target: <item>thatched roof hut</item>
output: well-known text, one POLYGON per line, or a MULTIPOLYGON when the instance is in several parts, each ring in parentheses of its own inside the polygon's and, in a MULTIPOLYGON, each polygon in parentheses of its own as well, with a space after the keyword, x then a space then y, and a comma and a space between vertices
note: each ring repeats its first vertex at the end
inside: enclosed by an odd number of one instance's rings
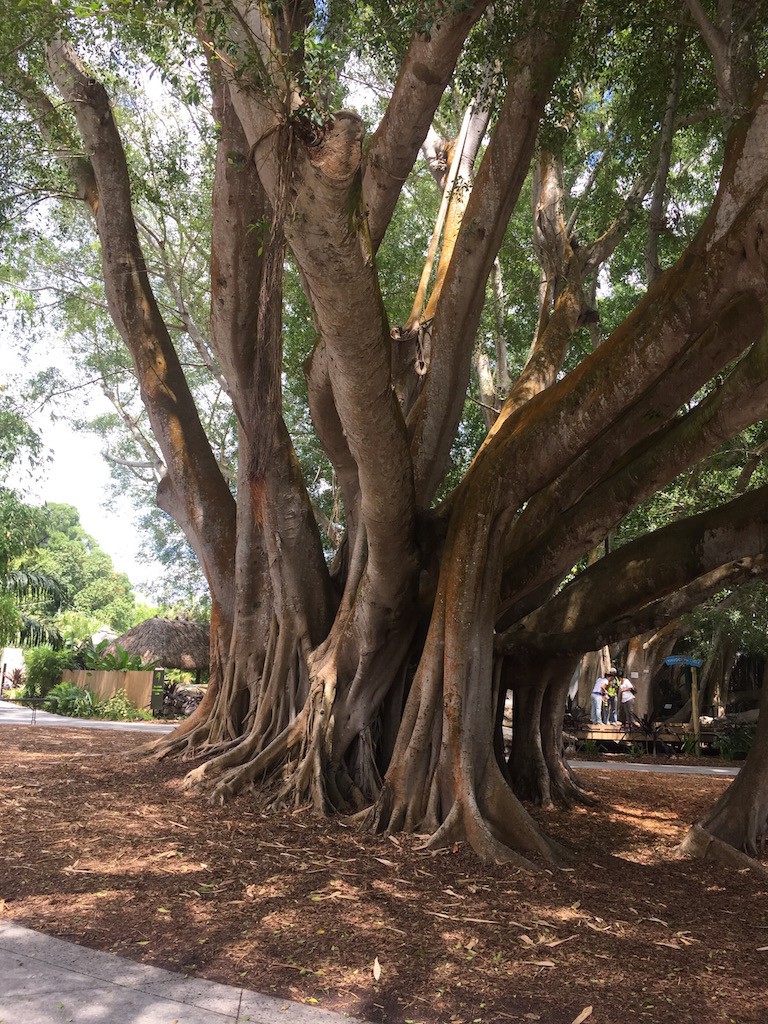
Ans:
POLYGON ((187 619, 169 619, 153 617, 137 625, 115 640, 106 650, 115 654, 115 648, 119 647, 131 654, 139 655, 144 663, 157 665, 165 668, 192 671, 207 670, 209 665, 209 627, 187 619))

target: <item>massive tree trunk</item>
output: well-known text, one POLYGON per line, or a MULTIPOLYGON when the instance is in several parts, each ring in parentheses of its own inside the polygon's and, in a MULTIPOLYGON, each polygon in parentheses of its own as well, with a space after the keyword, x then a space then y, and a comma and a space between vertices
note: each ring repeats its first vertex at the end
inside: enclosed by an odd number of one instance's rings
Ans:
MULTIPOLYGON (((480 102, 469 110, 455 160, 467 187, 459 195, 448 175, 439 274, 425 307, 420 293, 406 335, 430 340, 409 363, 389 322, 375 256, 468 33, 488 6, 483 0, 446 11, 430 35, 414 33, 386 114, 367 148, 362 118, 350 111, 320 112, 300 90, 302 52, 293 42, 307 28, 307 4, 203 3, 217 38, 198 28, 212 71, 218 132, 211 261, 211 343, 237 419, 240 455, 234 496, 211 452, 147 273, 132 210, 127 159, 105 91, 63 42, 48 48, 52 81, 75 116, 86 157, 62 157, 97 225, 109 311, 129 350, 165 464, 157 499, 182 527, 206 571, 213 600, 212 686, 193 719, 157 745, 156 754, 203 758, 187 778, 191 789, 223 800, 256 783, 276 803, 352 812, 371 829, 426 831, 431 848, 466 842, 484 858, 527 865, 534 859, 563 864, 570 855, 538 829, 519 798, 546 805, 591 800, 562 757, 562 713, 573 670, 584 653, 660 628, 716 589, 765 572, 768 489, 760 487, 723 506, 662 529, 582 568, 580 563, 638 503, 762 415, 768 393, 768 334, 765 330, 768 200, 766 85, 728 140, 721 182, 710 213, 680 259, 656 280, 625 322, 567 373, 570 341, 593 320, 594 278, 638 214, 653 175, 640 175, 614 219, 589 243, 578 245, 566 216, 561 158, 542 145, 535 160, 534 237, 542 273, 538 317, 529 355, 462 482, 433 510, 459 426, 489 278, 536 150, 537 132, 578 20, 580 0, 525 8, 506 54, 506 85, 482 156, 488 113, 480 102), (310 413, 343 495, 346 533, 330 569, 282 411, 282 273, 287 246, 312 311, 316 342, 306 368, 310 413), (513 745, 508 763, 501 754, 499 705, 508 685, 516 695, 513 745), (695 396, 717 374, 723 380, 702 399, 695 396)), ((28 103, 54 120, 60 114, 31 90, 28 103)))
POLYGON ((578 654, 550 657, 522 656, 512 659, 511 675, 514 680, 514 723, 513 744, 508 763, 509 772, 514 791, 520 799, 547 806, 556 802, 566 806, 593 802, 563 757, 563 716, 568 688, 579 659, 578 654))

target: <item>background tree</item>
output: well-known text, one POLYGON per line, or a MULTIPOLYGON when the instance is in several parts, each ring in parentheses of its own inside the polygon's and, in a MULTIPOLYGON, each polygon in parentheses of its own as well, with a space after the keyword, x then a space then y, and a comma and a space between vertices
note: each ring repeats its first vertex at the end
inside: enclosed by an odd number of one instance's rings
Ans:
MULTIPOLYGON (((70 609, 84 617, 90 627, 79 639, 106 625, 120 633, 124 632, 137 622, 137 605, 131 584, 126 574, 115 572, 111 559, 82 528, 77 510, 73 506, 51 503, 46 506, 35 548, 24 555, 20 567, 33 566, 58 580, 69 597, 60 615, 53 619, 60 627, 68 620, 62 618, 70 609)), ((38 606, 38 611, 44 615, 55 615, 59 608, 53 608, 43 601, 38 606)))
POLYGON ((39 465, 42 454, 42 445, 37 434, 32 430, 7 396, 0 394, 0 644, 59 642, 61 638, 54 626, 31 613, 28 605, 31 600, 43 601, 56 610, 63 600, 64 590, 58 579, 33 562, 23 567, 20 562, 35 546, 43 533, 44 511, 25 503, 16 491, 9 486, 11 474, 21 482, 39 465))

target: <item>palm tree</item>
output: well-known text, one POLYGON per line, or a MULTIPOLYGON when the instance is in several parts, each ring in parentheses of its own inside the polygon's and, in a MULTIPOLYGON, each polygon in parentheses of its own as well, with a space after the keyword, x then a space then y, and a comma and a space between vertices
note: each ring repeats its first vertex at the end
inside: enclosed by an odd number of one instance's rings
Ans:
POLYGON ((26 602, 43 601, 52 614, 59 609, 66 597, 64 589, 55 578, 31 568, 25 569, 15 568, 20 559, 34 550, 41 533, 44 516, 43 510, 27 505, 8 487, 0 485, 0 644, 17 643, 28 646, 49 643, 54 647, 61 646, 62 639, 58 630, 44 622, 26 606, 26 602))
POLYGON ((56 612, 66 598, 64 590, 55 578, 35 571, 6 569, 4 577, 0 578, 0 586, 4 592, 0 601, 0 640, 15 640, 23 646, 35 646, 46 643, 57 649, 62 645, 63 641, 58 629, 26 613, 21 602, 44 599, 56 612))

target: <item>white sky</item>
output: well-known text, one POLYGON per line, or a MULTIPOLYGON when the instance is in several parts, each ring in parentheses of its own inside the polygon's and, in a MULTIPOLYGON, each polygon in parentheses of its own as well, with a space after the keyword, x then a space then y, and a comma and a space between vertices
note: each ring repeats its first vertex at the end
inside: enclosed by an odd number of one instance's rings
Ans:
POLYGON ((138 562, 141 544, 135 521, 135 513, 127 500, 108 497, 110 489, 110 471, 102 456, 99 439, 92 435, 76 432, 62 421, 41 431, 43 439, 53 456, 39 490, 38 500, 70 504, 78 509, 82 526, 112 558, 116 569, 126 573, 133 584, 139 598, 147 600, 145 589, 149 582, 159 578, 163 570, 159 563, 145 564, 138 562))
MULTIPOLYGON (((32 425, 41 437, 51 458, 31 485, 24 484, 23 498, 30 503, 54 502, 70 504, 78 509, 82 526, 112 558, 115 568, 129 576, 139 600, 151 601, 147 594, 147 587, 162 577, 163 567, 155 560, 146 564, 138 561, 142 542, 136 524, 136 514, 127 499, 110 497, 110 470, 101 453, 101 441, 92 434, 74 431, 62 418, 53 423, 46 409, 33 416, 32 425)), ((22 366, 12 338, 7 332, 0 332, 0 362, 5 384, 12 386, 15 377, 41 370, 52 363, 51 353, 34 349, 28 365, 22 366)), ((84 388, 72 393, 67 401, 79 403, 77 415, 93 415, 112 409, 95 388, 84 388)), ((57 357, 56 362, 62 364, 63 360, 57 357)))

